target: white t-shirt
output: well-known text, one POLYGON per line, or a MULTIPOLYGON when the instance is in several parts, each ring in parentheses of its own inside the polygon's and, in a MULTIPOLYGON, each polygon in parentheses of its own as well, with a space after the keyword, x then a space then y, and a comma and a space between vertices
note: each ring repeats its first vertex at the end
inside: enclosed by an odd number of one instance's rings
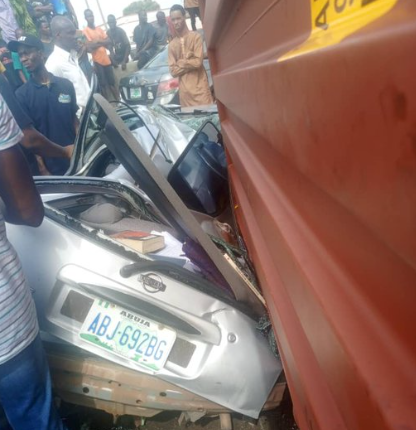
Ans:
POLYGON ((68 79, 74 86, 78 105, 82 111, 85 109, 91 93, 91 89, 88 83, 88 81, 78 63, 76 52, 70 53, 55 45, 54 49, 46 63, 47 70, 54 75, 59 77, 68 79))
MULTIPOLYGON (((14 357, 29 345, 35 338, 39 331, 33 299, 22 269, 21 264, 16 252, 7 239, 5 224, 2 212, 0 210, 0 365, 14 357)), ((0 151, 3 151, 19 143, 23 135, 1 95, 0 96, 0 151)))

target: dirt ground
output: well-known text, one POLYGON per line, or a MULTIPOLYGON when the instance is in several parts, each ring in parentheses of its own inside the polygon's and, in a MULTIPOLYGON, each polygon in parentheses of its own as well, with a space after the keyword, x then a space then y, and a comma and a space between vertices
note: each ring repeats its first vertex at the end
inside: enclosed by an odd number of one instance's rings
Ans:
MULTIPOLYGON (((68 405, 64 405, 61 415, 66 417, 65 422, 69 430, 178 430, 182 429, 191 430, 221 430, 220 422, 218 417, 208 418, 203 418, 195 423, 187 423, 183 422, 181 426, 178 421, 179 413, 162 413, 142 423, 137 423, 130 417, 125 416, 120 418, 115 425, 110 415, 97 411, 88 410, 68 405)), ((259 420, 251 420, 241 416, 235 415, 232 417, 234 430, 298 430, 292 415, 292 406, 289 395, 285 394, 282 404, 276 409, 265 413, 260 416, 259 420)))

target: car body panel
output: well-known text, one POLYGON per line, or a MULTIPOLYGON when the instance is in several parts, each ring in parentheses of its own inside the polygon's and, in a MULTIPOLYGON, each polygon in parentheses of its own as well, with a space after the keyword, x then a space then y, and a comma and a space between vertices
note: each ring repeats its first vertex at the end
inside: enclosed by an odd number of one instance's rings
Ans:
MULTIPOLYGON (((103 410, 115 416, 125 414, 135 416, 150 417, 167 410, 178 411, 184 411, 195 414, 197 418, 210 414, 226 413, 230 410, 168 382, 156 378, 107 361, 66 345, 59 345, 47 343, 45 345, 48 355, 48 359, 54 382, 54 389, 64 401, 76 404, 103 410)), ((276 384, 262 410, 269 410, 278 406, 282 398, 286 382, 282 381, 276 384)))
MULTIPOLYGON (((98 230, 76 220, 64 210, 66 201, 71 198, 69 208, 87 204, 85 195, 110 196, 127 199, 133 204, 140 199, 135 188, 104 180, 87 178, 51 178, 38 180, 38 184, 46 206, 46 218, 38 229, 8 225, 8 236, 19 254, 28 280, 33 289, 41 330, 49 336, 69 343, 104 359, 131 369, 138 373, 157 374, 157 378, 167 381, 223 406, 256 418, 268 397, 281 370, 279 361, 273 356, 266 339, 257 329, 255 321, 238 311, 231 298, 220 289, 212 284, 201 283, 201 289, 191 281, 190 285, 156 268, 150 267, 152 272, 165 286, 165 291, 147 291, 141 277, 149 275, 149 268, 137 271, 130 276, 122 276, 122 269, 134 262, 155 263, 151 258, 128 250, 98 230), (81 324, 79 314, 82 303, 95 298, 99 300, 112 300, 125 309, 170 326, 177 334, 177 339, 166 364, 161 370, 156 372, 86 342, 79 335, 81 324), (28 242, 36 243, 36 256, 26 250, 28 242), (70 293, 81 296, 81 302, 69 299, 70 293), (246 361, 248 347, 251 359, 246 361), (205 285, 212 285, 209 294, 205 285)), ((162 404, 155 402, 154 406, 163 409, 162 404)), ((140 416, 140 406, 135 413, 140 416)))
MULTIPOLYGON (((132 75, 122 78, 120 82, 120 90, 124 100, 132 104, 152 104, 157 97, 157 92, 159 84, 161 81, 162 77, 169 73, 169 69, 167 66, 157 67, 150 67, 150 66, 142 69, 132 75), (135 97, 131 92, 135 89, 140 89, 140 97, 135 97)), ((172 99, 171 103, 178 103, 178 96, 176 99, 172 99)))
MULTIPOLYGON (((140 70, 129 76, 122 78, 120 82, 120 89, 123 99, 130 104, 179 104, 179 94, 177 89, 166 95, 162 96, 158 93, 158 87, 161 82, 173 79, 169 72, 168 59, 168 45, 161 51, 155 57, 140 70), (131 90, 140 89, 141 96, 137 98, 132 97, 131 90)), ((204 58, 203 64, 208 76, 209 85, 212 86, 212 81, 209 60, 204 58)))

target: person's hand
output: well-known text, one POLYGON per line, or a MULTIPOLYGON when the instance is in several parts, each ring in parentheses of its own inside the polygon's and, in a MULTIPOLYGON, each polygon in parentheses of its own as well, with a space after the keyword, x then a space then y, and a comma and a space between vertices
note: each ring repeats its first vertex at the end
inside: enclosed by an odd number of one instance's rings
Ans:
POLYGON ((72 145, 69 145, 65 147, 64 148, 65 153, 67 158, 70 159, 72 156, 74 148, 74 147, 73 143, 72 145))
POLYGON ((142 50, 138 51, 135 53, 134 60, 138 60, 142 51, 140 51, 142 50))
POLYGON ((41 176, 54 176, 45 168, 46 169, 39 168, 39 172, 41 176))
POLYGON ((187 53, 185 58, 188 60, 194 57, 194 53, 192 51, 187 53))
POLYGON ((125 63, 124 61, 121 65, 122 70, 125 71, 127 67, 126 61, 125 63))
POLYGON ((38 166, 39 174, 42 176, 51 176, 51 174, 48 170, 46 166, 42 157, 37 155, 35 155, 38 166))

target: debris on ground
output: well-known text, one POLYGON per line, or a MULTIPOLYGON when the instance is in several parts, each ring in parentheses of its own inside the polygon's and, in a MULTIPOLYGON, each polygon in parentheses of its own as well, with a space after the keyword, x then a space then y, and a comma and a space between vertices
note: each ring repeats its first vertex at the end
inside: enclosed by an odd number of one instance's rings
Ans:
MULTIPOLYGON (((191 430, 221 430, 219 417, 205 417, 199 420, 195 423, 185 423, 179 424, 180 412, 163 412, 152 418, 142 420, 128 416, 123 416, 118 418, 114 424, 112 416, 104 412, 66 404, 61 405, 61 415, 65 417, 65 423, 69 430, 178 430, 182 429, 191 430)), ((274 410, 263 413, 257 421, 237 414, 232 416, 233 426, 233 430, 298 430, 292 414, 292 405, 288 393, 285 393, 283 400, 280 406, 274 410)))

